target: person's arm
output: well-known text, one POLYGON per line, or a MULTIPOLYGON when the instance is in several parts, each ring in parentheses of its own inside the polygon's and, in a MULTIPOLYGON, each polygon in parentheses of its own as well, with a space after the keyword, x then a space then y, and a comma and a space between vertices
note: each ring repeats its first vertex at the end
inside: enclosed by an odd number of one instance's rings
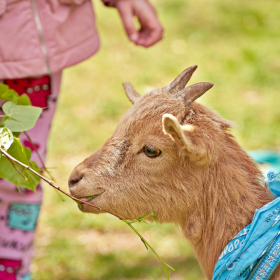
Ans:
POLYGON ((114 7, 118 10, 128 37, 131 41, 138 45, 145 47, 149 47, 153 45, 162 39, 163 33, 163 28, 157 17, 156 11, 154 7, 146 0, 102 0, 105 5, 110 7, 114 7), (140 24, 140 28, 138 31, 136 28, 132 17, 137 17, 140 24))

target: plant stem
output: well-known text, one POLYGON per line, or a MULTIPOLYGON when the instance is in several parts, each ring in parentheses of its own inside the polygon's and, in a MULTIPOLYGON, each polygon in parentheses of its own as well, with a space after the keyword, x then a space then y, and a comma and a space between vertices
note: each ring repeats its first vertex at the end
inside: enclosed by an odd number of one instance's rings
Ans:
POLYGON ((123 222, 125 222, 139 237, 144 244, 147 249, 150 248, 151 250, 159 260, 161 262, 165 269, 167 276, 168 280, 169 280, 169 275, 167 267, 175 271, 175 269, 164 262, 161 258, 156 252, 153 248, 142 236, 136 229, 136 228, 132 226, 132 222, 129 221, 124 219, 123 222))
POLYGON ((43 161, 38 151, 38 149, 37 149, 29 135, 28 136, 27 132, 23 132, 23 133, 31 144, 34 150, 37 155, 40 162, 44 171, 49 175, 50 179, 54 181, 54 179, 50 172, 49 172, 45 166, 43 161))
POLYGON ((27 180, 26 176, 18 169, 12 160, 12 158, 11 160, 8 156, 7 158, 9 161, 18 172, 22 175, 25 180, 27 180))
MULTIPOLYGON (((52 182, 50 180, 43 176, 39 173, 34 170, 27 165, 26 165, 14 158, 1 148, 0 147, 0 152, 8 158, 8 160, 11 160, 16 163, 27 169, 39 177, 50 185, 57 190, 61 192, 72 199, 76 201, 79 201, 80 203, 89 205, 101 211, 106 212, 116 217, 121 220, 123 220, 125 219, 121 216, 114 214, 107 210, 90 203, 87 202, 74 197, 61 189, 61 188, 57 186, 52 182)), ((17 167, 16 169, 18 170, 17 167)))
POLYGON ((161 262, 165 269, 167 276, 168 280, 169 280, 169 275, 167 267, 173 270, 175 270, 174 269, 163 261, 153 248, 136 229, 132 224, 133 223, 137 221, 137 222, 141 222, 143 219, 148 217, 154 215, 154 213, 149 213, 141 217, 134 221, 129 221, 123 217, 118 215, 114 214, 107 210, 90 203, 87 202, 76 198, 64 191, 59 187, 55 185, 55 184, 45 177, 31 168, 27 165, 26 165, 14 158, 1 148, 0 147, 0 152, 11 162, 14 167, 20 174, 26 178, 15 165, 13 162, 14 162, 27 169, 31 172, 38 176, 58 191, 62 192, 64 194, 69 197, 80 205, 82 204, 86 204, 99 210, 110 214, 114 216, 120 220, 124 222, 136 233, 147 249, 150 248, 151 250, 159 260, 161 262))

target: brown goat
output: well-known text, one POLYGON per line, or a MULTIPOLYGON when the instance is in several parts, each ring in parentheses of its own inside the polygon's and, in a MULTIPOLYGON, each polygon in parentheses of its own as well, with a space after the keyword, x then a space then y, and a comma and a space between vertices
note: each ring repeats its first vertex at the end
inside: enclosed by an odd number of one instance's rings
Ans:
MULTIPOLYGON (((180 225, 186 238, 190 240, 195 249, 196 255, 206 276, 210 279, 219 256, 227 244, 238 232, 252 221, 255 210, 274 199, 267 187, 263 187, 264 181, 262 174, 255 163, 239 145, 228 131, 232 124, 210 109, 194 101, 212 87, 212 83, 200 83, 185 87, 197 67, 193 66, 186 69, 167 87, 156 89, 143 96, 139 95, 130 83, 124 83, 124 88, 129 99, 134 105, 124 116, 114 132, 101 149, 86 159, 74 169, 69 180, 70 193, 79 199, 96 195, 92 203, 128 219, 135 219, 153 210, 160 222, 172 222, 180 225)), ((102 212, 85 204, 82 211, 96 213, 102 212)), ((280 279, 280 273, 278 268, 271 279, 280 279)))

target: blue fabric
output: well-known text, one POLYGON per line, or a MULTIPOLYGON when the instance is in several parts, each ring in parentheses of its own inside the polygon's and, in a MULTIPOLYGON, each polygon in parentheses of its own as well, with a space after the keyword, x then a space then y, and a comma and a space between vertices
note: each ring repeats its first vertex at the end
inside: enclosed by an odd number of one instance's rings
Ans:
MULTIPOLYGON (((280 197, 277 198, 256 211, 252 223, 247 226, 230 241, 221 254, 214 270, 212 280, 246 280, 253 279, 258 280, 269 279, 269 278, 280 261, 280 197)), ((280 192, 280 173, 276 175, 273 171, 268 174, 268 185, 276 196, 279 196, 280 192)))
POLYGON ((271 171, 270 170, 277 172, 276 173, 280 172, 280 152, 276 151, 262 150, 257 150, 253 151, 249 151, 248 154, 259 164, 260 164, 262 169, 267 169, 267 171, 271 171))

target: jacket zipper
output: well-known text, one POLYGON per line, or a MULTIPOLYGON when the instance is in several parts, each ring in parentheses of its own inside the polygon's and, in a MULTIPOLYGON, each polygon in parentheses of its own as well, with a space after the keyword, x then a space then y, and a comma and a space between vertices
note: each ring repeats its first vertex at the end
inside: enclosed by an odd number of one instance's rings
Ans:
POLYGON ((40 44, 41 46, 41 50, 42 50, 46 65, 47 74, 50 75, 52 71, 51 70, 49 60, 49 58, 43 35, 43 30, 41 22, 39 16, 36 0, 31 0, 32 4, 33 11, 34 17, 35 22, 39 37, 40 44))

